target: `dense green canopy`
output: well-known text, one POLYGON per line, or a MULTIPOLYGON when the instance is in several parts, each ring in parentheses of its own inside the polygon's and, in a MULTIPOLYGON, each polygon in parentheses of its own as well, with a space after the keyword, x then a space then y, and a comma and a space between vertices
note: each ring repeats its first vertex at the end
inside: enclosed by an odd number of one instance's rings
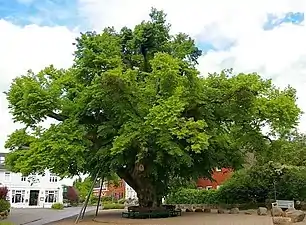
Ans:
POLYGON ((270 128, 269 136, 282 135, 292 130, 297 124, 300 112, 296 104, 296 91, 289 87, 283 90, 273 86, 271 80, 262 79, 257 73, 233 75, 230 69, 203 77, 196 68, 197 60, 202 54, 193 41, 187 34, 169 35, 170 26, 166 21, 164 12, 152 9, 149 21, 144 21, 133 29, 125 27, 118 32, 111 28, 107 28, 100 34, 89 32, 82 34, 76 41, 76 52, 73 66, 68 69, 58 69, 50 66, 37 73, 30 72, 13 80, 7 95, 10 111, 15 121, 25 125, 25 129, 18 130, 9 137, 5 146, 11 150, 6 162, 11 170, 24 173, 42 172, 47 168, 53 172, 65 176, 72 176, 81 173, 95 174, 98 170, 115 172, 137 191, 140 205, 159 205, 162 197, 167 191, 172 178, 188 178, 202 176, 208 177, 215 167, 239 167, 242 163, 246 151, 260 150, 267 143, 267 139, 260 130, 265 126, 270 128), (47 118, 57 120, 48 128, 43 128, 38 125, 47 118))

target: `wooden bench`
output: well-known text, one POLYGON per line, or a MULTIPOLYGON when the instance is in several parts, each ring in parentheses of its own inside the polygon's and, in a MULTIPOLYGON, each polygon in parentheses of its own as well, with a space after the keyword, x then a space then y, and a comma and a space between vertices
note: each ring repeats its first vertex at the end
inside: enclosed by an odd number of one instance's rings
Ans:
POLYGON ((272 203, 272 207, 278 207, 284 209, 294 208, 294 201, 292 200, 276 200, 276 202, 272 203))

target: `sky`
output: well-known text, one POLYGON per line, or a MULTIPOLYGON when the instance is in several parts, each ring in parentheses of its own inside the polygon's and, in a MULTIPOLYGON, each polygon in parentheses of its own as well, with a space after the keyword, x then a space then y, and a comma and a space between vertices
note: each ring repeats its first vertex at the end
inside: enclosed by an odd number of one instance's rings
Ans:
MULTIPOLYGON (((172 25, 172 33, 185 32, 195 38, 197 45, 203 50, 204 54, 199 60, 199 69, 202 75, 212 72, 218 72, 226 68, 233 68, 235 72, 257 72, 265 78, 272 78, 275 84, 281 87, 290 85, 297 89, 299 107, 306 112, 306 30, 304 18, 306 7, 306 0, 230 0, 217 0, 213 1, 203 0, 144 0, 0 0, 0 134, 0 151, 5 151, 3 146, 8 135, 21 126, 12 122, 5 96, 2 92, 8 90, 12 79, 25 73, 29 68, 36 72, 51 64, 59 68, 66 68, 72 65, 74 47, 72 44, 80 32, 94 30, 98 32, 107 26, 113 26, 119 30, 123 25, 131 27, 147 18, 151 7, 164 10, 168 15, 168 20, 172 25)), ((299 128, 302 132, 306 131, 306 116, 302 116, 299 128)))

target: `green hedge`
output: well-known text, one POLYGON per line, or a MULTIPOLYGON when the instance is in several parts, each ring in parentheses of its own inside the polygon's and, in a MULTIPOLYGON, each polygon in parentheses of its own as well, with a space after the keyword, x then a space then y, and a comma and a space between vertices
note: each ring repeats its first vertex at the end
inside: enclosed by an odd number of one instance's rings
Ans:
POLYGON ((107 210, 108 209, 124 209, 125 205, 124 207, 124 204, 114 203, 105 203, 101 206, 103 206, 103 209, 107 210))
POLYGON ((218 204, 219 202, 218 191, 216 190, 211 190, 191 189, 180 189, 177 191, 172 193, 168 196, 166 200, 168 204, 218 204))

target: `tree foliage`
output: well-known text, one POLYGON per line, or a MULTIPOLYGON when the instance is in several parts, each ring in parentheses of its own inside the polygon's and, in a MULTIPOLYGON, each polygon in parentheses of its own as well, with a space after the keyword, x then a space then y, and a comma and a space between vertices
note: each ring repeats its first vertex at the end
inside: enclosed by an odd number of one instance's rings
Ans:
POLYGON ((255 165, 247 169, 244 169, 237 172, 219 189, 219 199, 226 203, 248 203, 252 202, 263 203, 268 199, 283 199, 304 201, 306 198, 306 192, 305 188, 306 182, 306 167, 289 166, 283 165, 272 161, 263 165, 255 165))
POLYGON ((302 133, 296 131, 291 134, 272 141, 268 148, 260 154, 258 158, 260 163, 264 164, 270 161, 272 161, 287 165, 296 166, 306 166, 306 135, 302 133))
POLYGON ((267 139, 261 132, 262 128, 269 126, 269 136, 282 135, 288 132, 297 125, 300 111, 296 104, 296 94, 294 89, 290 87, 282 90, 274 86, 271 81, 263 79, 256 73, 246 74, 232 74, 231 69, 203 77, 196 68, 197 60, 202 54, 188 34, 169 35, 170 27, 163 12, 152 9, 149 21, 144 21, 133 29, 125 27, 118 32, 111 28, 107 28, 100 34, 93 32, 83 33, 75 42, 76 49, 73 67, 66 69, 58 69, 50 66, 37 73, 31 71, 13 80, 7 95, 10 111, 15 121, 25 124, 25 129, 18 130, 9 137, 5 146, 11 150, 6 163, 12 171, 24 173, 43 172, 46 168, 62 176, 71 176, 81 174, 90 174, 115 172, 137 191, 140 204, 144 206, 161 204, 161 197, 167 193, 172 177, 189 178, 201 176, 209 177, 214 167, 240 167, 246 151, 261 150, 267 143, 267 139), (38 125, 49 117, 56 121, 48 128, 43 128, 38 125))

